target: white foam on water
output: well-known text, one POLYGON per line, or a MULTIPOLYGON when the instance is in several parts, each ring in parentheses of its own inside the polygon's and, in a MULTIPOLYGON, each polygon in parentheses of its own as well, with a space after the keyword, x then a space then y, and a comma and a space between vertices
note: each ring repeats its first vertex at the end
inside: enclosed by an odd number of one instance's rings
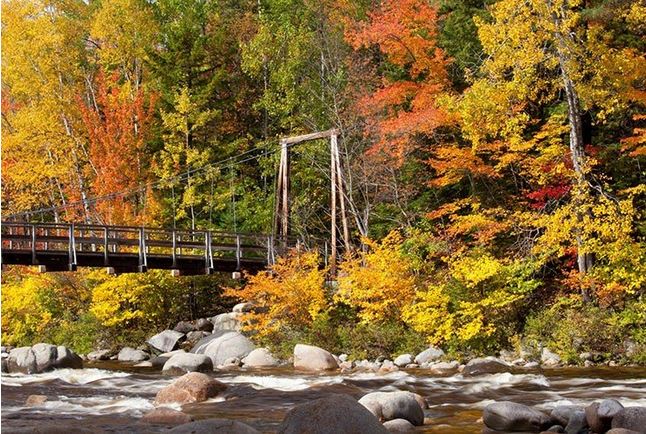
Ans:
POLYGON ((256 389, 273 389, 283 391, 295 391, 304 390, 317 385, 328 385, 341 383, 344 378, 339 376, 317 377, 283 377, 271 375, 266 376, 242 375, 226 378, 218 378, 218 380, 228 384, 247 384, 256 389))
MULTIPOLYGON (((3 408, 3 412, 11 413, 20 412, 28 409, 30 412, 41 413, 52 413, 70 415, 84 415, 93 414, 98 415, 123 413, 138 417, 154 408, 152 402, 146 399, 137 397, 127 397, 122 395, 120 396, 113 396, 77 397, 71 398, 64 396, 59 396, 57 400, 49 400, 39 405, 31 407, 21 407, 19 406, 3 408)), ((179 405, 175 407, 179 410, 179 405)))
POLYGON ((3 374, 1 378, 2 385, 19 387, 24 385, 49 382, 56 380, 60 380, 70 384, 78 384, 83 385, 103 380, 129 377, 131 374, 125 372, 113 371, 91 368, 83 369, 59 369, 37 374, 21 374, 17 373, 9 374, 3 374))

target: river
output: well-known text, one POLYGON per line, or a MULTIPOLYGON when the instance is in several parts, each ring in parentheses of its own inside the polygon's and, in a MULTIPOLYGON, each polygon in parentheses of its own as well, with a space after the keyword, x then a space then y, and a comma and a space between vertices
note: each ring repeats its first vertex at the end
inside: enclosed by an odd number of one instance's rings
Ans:
MULTIPOLYGON (((599 367, 595 368, 567 368, 541 371, 491 374, 474 377, 453 376, 447 377, 431 377, 423 370, 403 370, 382 375, 369 372, 317 374, 304 374, 289 368, 277 368, 265 371, 253 370, 222 371, 212 374, 219 380, 228 384, 228 390, 217 398, 202 403, 186 405, 182 409, 196 419, 218 417, 240 420, 263 432, 275 432, 285 414, 292 406, 333 393, 345 393, 358 398, 369 392, 406 390, 422 394, 431 406, 425 412, 431 423, 417 429, 419 433, 479 433, 482 427, 478 420, 485 405, 496 400, 510 400, 547 410, 562 404, 586 404, 605 398, 616 398, 626 406, 646 405, 646 368, 599 367)), ((153 369, 137 369, 115 362, 98 362, 79 370, 64 369, 36 375, 2 374, 2 429, 40 426, 77 425, 98 432, 164 432, 166 428, 143 425, 137 421, 145 413, 153 408, 152 402, 157 391, 174 380, 153 369), (47 395, 47 402, 36 407, 25 407, 25 400, 32 394, 47 395)))

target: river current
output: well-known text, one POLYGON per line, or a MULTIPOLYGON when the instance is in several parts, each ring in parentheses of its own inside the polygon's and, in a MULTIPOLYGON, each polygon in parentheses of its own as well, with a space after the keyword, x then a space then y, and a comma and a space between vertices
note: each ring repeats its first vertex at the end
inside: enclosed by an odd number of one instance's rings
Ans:
MULTIPOLYGON (((646 406, 646 368, 603 367, 599 368, 567 368, 550 370, 492 374, 466 378, 459 374, 448 377, 435 377, 420 369, 399 371, 386 374, 364 372, 317 374, 304 374, 289 368, 277 368, 265 371, 255 370, 218 371, 212 375, 229 386, 226 392, 216 398, 202 403, 183 406, 182 410, 197 419, 216 417, 240 420, 263 432, 274 433, 287 411, 295 405, 333 393, 343 393, 359 398, 368 392, 408 390, 426 397, 430 408, 424 411, 429 423, 416 431, 422 433, 478 433, 483 428, 479 420, 484 406, 496 400, 508 400, 534 406, 546 410, 562 404, 584 405, 606 398, 616 398, 626 406, 646 406)), ((85 369, 75 370, 64 369, 35 375, 3 374, 1 384, 2 429, 40 426, 75 425, 97 432, 165 432, 167 428, 141 424, 137 419, 153 408, 155 393, 175 379, 152 369, 137 369, 113 362, 87 364, 85 369), (31 394, 48 396, 46 403, 31 407, 25 406, 25 400, 31 394)))

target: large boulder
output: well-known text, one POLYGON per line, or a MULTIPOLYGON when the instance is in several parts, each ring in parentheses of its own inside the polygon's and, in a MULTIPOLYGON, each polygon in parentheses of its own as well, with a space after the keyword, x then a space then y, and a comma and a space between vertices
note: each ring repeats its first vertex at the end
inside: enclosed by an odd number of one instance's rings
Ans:
POLYGON ((188 403, 201 402, 216 396, 221 392, 225 390, 227 386, 203 373, 196 372, 192 372, 184 375, 159 391, 155 398, 154 404, 158 405, 174 403, 184 404, 188 403))
POLYGON ((439 348, 434 347, 430 347, 417 355, 414 360, 415 363, 420 365, 423 363, 428 363, 436 360, 440 358, 445 354, 443 350, 439 348))
POLYGON ((413 363, 413 356, 410 354, 402 354, 395 358, 393 362, 396 366, 400 367, 404 367, 409 364, 413 363))
POLYGON ((338 363, 332 354, 325 350, 319 347, 301 344, 297 344, 294 348, 293 366, 297 369, 308 370, 313 371, 338 369, 338 363))
POLYGON ((209 319, 213 324, 213 332, 219 331, 228 330, 240 331, 242 327, 242 323, 240 319, 242 314, 238 312, 233 312, 229 313, 225 313, 217 315, 209 319))
POLYGON ((462 374, 471 376, 504 372, 508 372, 512 366, 499 359, 489 356, 491 357, 473 359, 467 363, 462 374))
POLYGON ((117 356, 117 361, 128 362, 140 362, 148 359, 149 358, 148 354, 141 350, 139 350, 129 347, 123 347, 117 356))
POLYGON ((175 349, 180 340, 184 337, 184 333, 178 331, 170 330, 165 330, 148 339, 146 342, 149 345, 154 349, 162 353, 169 352, 175 349))
POLYGON ((358 402, 366 408, 381 421, 387 421, 397 419, 407 419, 412 425, 421 426, 424 422, 424 412, 419 400, 422 398, 410 392, 402 391, 397 392, 376 392, 370 393, 362 397, 358 402))
POLYGON ((226 419, 213 418, 211 419, 205 419, 177 426, 166 432, 174 434, 260 434, 260 432, 248 425, 234 420, 226 419))
POLYGON ((570 434, 577 434, 587 432, 588 425, 586 417, 585 411, 578 411, 571 414, 568 423, 565 427, 565 433, 570 434))
POLYGON ((429 369, 433 374, 442 376, 447 375, 452 375, 458 372, 460 364, 456 361, 449 362, 438 362, 433 364, 429 366, 429 369))
POLYGON ((82 368, 82 359, 72 351, 66 347, 42 343, 38 343, 31 347, 13 348, 6 359, 6 364, 7 372, 17 372, 29 374, 38 373, 57 368, 82 368))
POLYGON ((271 353, 268 349, 264 348, 257 348, 252 351, 244 358, 242 359, 242 363, 247 367, 271 367, 278 366, 279 362, 271 353))
POLYGON ((229 330, 227 331, 218 331, 202 339, 195 345, 191 351, 192 353, 203 354, 211 358, 214 367, 221 366, 229 359, 236 358, 241 359, 247 356, 255 347, 251 341, 239 332, 229 330))
POLYGON ((278 434, 326 434, 330 433, 359 434, 369 433, 374 434, 384 434, 389 433, 372 413, 348 395, 334 394, 329 396, 296 406, 289 411, 278 429, 278 434))
POLYGON ((550 417, 560 425, 566 426, 573 414, 583 412, 584 408, 579 406, 573 405, 561 405, 554 408, 550 413, 550 417))
POLYGON ((171 356, 164 364, 162 369, 163 373, 172 374, 182 374, 188 372, 213 372, 213 365, 212 361, 207 355, 200 354, 180 352, 171 356))
POLYGON ((7 367, 9 372, 18 372, 28 374, 38 373, 36 357, 31 347, 19 347, 11 350, 7 359, 7 367))
POLYGON ((640 432, 644 432, 646 429, 646 407, 625 407, 612 418, 611 427, 613 428, 622 428, 640 432))
POLYGON ((36 366, 37 372, 43 372, 54 368, 55 363, 57 356, 57 348, 55 345, 44 343, 38 343, 32 346, 32 350, 35 356, 36 362, 36 366))
POLYGON ((66 368, 79 369, 83 367, 83 361, 80 356, 64 346, 58 346, 56 359, 54 365, 57 369, 66 368))
POLYGON ((601 401, 597 410, 597 416, 600 422, 606 430, 611 427, 612 419, 619 413, 624 409, 623 405, 618 401, 614 399, 605 399, 601 401))
POLYGON ((485 407, 483 413, 483 422, 489 428, 500 431, 507 432, 521 432, 525 431, 534 432, 539 432, 550 427, 553 424, 551 418, 539 411, 525 405, 506 401, 491 403, 485 407))
POLYGON ((189 423, 194 420, 190 415, 177 410, 165 407, 160 407, 152 410, 147 413, 141 418, 141 422, 150 424, 177 425, 189 423))
POLYGON ((554 353, 547 348, 543 348, 542 352, 541 353, 541 363, 546 366, 550 367, 557 366, 561 363, 561 358, 555 353, 554 353))

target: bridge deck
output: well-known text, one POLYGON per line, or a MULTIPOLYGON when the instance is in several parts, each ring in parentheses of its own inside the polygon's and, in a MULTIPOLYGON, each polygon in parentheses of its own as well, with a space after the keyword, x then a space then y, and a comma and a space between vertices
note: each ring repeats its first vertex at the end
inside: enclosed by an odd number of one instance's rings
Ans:
POLYGON ((2 222, 2 264, 31 265, 41 266, 47 271, 57 271, 74 270, 78 267, 109 267, 117 273, 144 271, 148 269, 162 269, 175 270, 180 274, 189 275, 246 270, 250 272, 256 272, 275 260, 276 250, 273 237, 259 234, 239 234, 210 231, 168 230, 140 227, 90 225, 82 224, 62 224, 2 222))

